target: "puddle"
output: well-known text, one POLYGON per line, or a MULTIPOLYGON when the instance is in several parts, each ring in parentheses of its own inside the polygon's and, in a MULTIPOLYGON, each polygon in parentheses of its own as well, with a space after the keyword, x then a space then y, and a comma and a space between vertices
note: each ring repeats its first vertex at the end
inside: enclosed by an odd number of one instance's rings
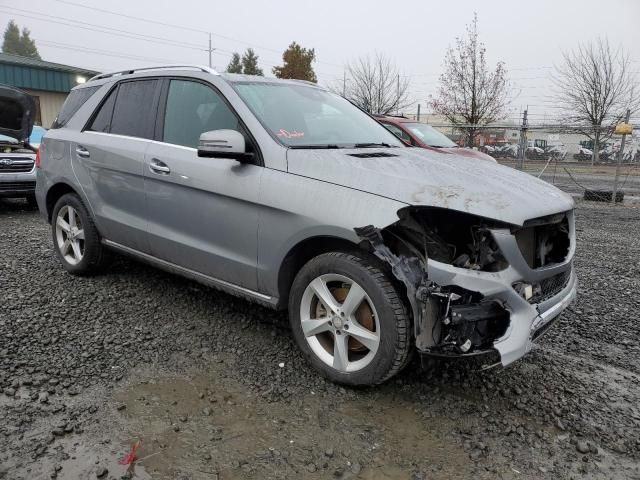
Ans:
POLYGON ((467 454, 447 434, 454 426, 450 419, 425 419, 391 393, 364 394, 354 398, 341 397, 336 400, 310 393, 291 402, 270 403, 260 395, 247 391, 246 387, 226 377, 224 371, 229 365, 214 364, 206 374, 200 371, 187 375, 160 374, 156 371, 138 371, 132 378, 138 379, 113 391, 107 413, 99 425, 73 440, 55 445, 69 456, 59 462, 58 479, 95 479, 99 468, 106 467, 109 474, 101 478, 119 480, 128 467, 117 464, 136 440, 141 442, 131 479, 156 479, 225 480, 281 478, 302 479, 343 478, 409 480, 420 467, 433 466, 428 478, 439 479, 467 476, 471 465, 467 454))

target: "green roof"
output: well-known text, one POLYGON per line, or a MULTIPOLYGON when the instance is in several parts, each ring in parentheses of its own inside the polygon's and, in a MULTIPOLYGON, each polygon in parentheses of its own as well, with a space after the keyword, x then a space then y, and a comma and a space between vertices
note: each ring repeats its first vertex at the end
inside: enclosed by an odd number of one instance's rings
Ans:
POLYGON ((91 70, 10 54, 0 53, 0 84, 6 84, 20 88, 58 92, 68 92, 78 84, 77 77, 82 75, 86 80, 100 72, 91 70))

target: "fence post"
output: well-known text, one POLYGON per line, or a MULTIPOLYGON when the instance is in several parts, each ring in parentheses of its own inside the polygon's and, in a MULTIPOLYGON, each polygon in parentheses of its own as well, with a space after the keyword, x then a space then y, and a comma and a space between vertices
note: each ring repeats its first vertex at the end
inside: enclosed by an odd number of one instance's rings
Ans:
MULTIPOLYGON (((619 178, 619 174, 624 152, 624 148, 625 144, 626 134, 622 135, 620 150, 618 152, 616 166, 613 189, 612 197, 612 201, 615 205, 618 187, 619 178)), ((627 109, 625 120, 625 123, 629 124, 630 114, 630 109, 627 109)))
POLYGON ((520 148, 518 152, 518 158, 516 164, 516 168, 519 170, 523 170, 524 164, 525 155, 527 144, 527 111, 525 108, 523 115, 523 120, 521 128, 520 137, 520 148))

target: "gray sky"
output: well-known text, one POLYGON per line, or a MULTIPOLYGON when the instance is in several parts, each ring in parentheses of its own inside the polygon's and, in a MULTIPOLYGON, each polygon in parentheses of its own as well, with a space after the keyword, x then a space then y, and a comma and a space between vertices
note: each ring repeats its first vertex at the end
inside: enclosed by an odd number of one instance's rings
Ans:
POLYGON ((552 67, 561 61, 561 51, 574 48, 577 44, 601 36, 607 36, 613 45, 623 45, 631 57, 633 70, 640 74, 640 0, 610 0, 606 2, 590 0, 482 1, 463 0, 443 1, 409 0, 395 2, 371 0, 282 0, 275 2, 252 0, 221 1, 115 0, 105 1, 73 0, 0 0, 0 23, 3 29, 10 18, 29 28, 44 59, 104 71, 171 62, 207 64, 207 30, 214 34, 213 66, 223 70, 230 60, 231 52, 253 47, 260 57, 259 64, 269 76, 273 65, 281 63, 281 52, 294 40, 306 47, 315 48, 317 56, 315 67, 320 84, 341 81, 345 64, 354 58, 379 51, 394 59, 402 73, 410 78, 412 98, 421 103, 424 113, 428 95, 434 93, 447 46, 454 43, 456 36, 463 35, 475 9, 478 13, 481 40, 485 43, 490 64, 500 60, 505 62, 517 95, 512 104, 510 118, 516 118, 527 104, 531 120, 537 121, 552 113, 553 106, 548 97, 552 67), (93 31, 97 25, 156 38, 144 40, 93 31), (101 9, 187 27, 181 29, 149 23, 95 10, 101 9))

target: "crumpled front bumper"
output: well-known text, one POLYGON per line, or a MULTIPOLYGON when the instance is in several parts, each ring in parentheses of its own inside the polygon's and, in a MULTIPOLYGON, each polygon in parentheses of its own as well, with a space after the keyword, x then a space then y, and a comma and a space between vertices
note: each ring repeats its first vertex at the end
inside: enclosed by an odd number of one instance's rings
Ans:
POLYGON ((507 229, 492 230, 492 234, 503 255, 509 264, 508 268, 499 272, 484 272, 455 267, 451 265, 432 260, 428 261, 428 279, 442 286, 454 285, 473 292, 478 292, 486 299, 495 299, 500 301, 509 313, 510 321, 506 332, 493 342, 493 347, 500 355, 502 365, 506 366, 520 358, 531 350, 533 341, 541 335, 551 323, 576 298, 577 280, 573 265, 573 259, 575 251, 575 228, 572 212, 569 217, 570 239, 570 248, 564 262, 535 269, 530 268, 521 253, 514 235, 507 229), (514 287, 515 282, 535 283, 561 274, 568 275, 568 279, 562 288, 552 296, 536 304, 530 303, 518 293, 514 287))

